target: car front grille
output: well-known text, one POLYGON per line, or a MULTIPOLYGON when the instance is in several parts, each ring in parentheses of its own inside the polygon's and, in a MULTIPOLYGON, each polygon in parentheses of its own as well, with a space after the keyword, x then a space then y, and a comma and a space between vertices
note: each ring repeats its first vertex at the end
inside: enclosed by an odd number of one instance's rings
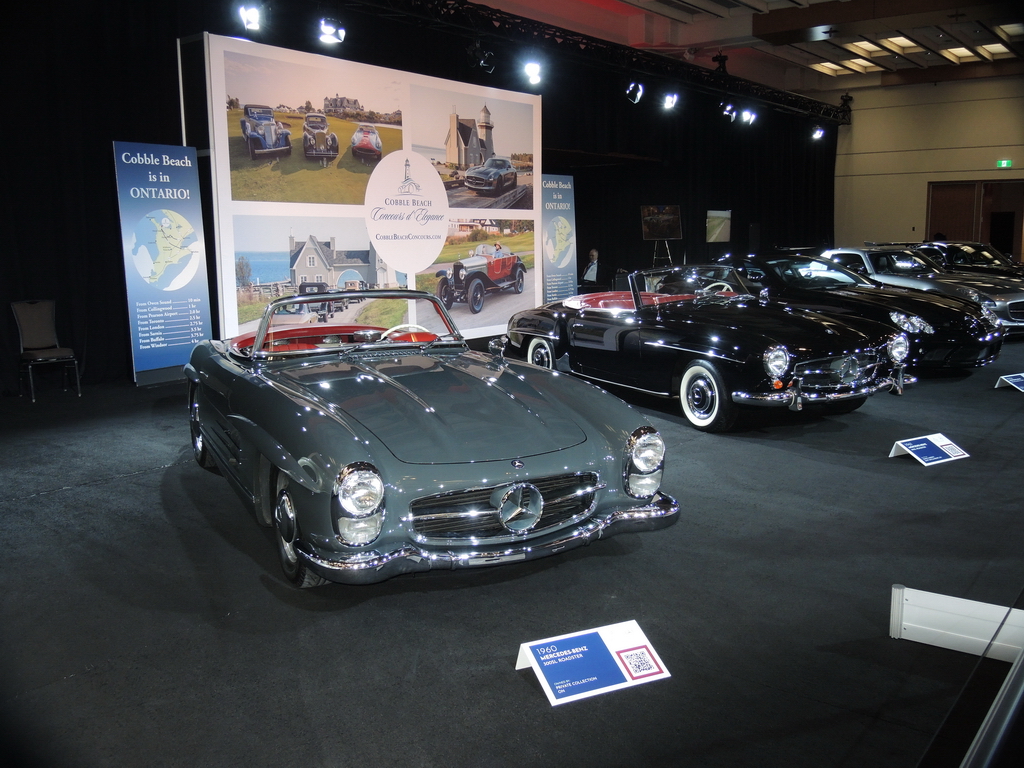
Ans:
MULTIPOLYGON (((507 484, 448 493, 416 499, 410 505, 410 515, 413 531, 421 541, 438 540, 472 540, 476 543, 485 540, 521 538, 522 534, 513 535, 499 520, 499 511, 491 502, 515 484, 507 484)), ((530 535, 553 529, 584 517, 592 511, 596 491, 603 487, 596 473, 577 473, 531 480, 528 482, 539 491, 543 499, 541 514, 535 525, 529 530, 530 535)))
POLYGON ((1024 321, 1024 301, 1018 301, 1008 303, 1008 310, 1010 318, 1017 321, 1024 321))
POLYGON ((839 391, 858 388, 870 384, 878 377, 880 368, 880 354, 875 350, 865 350, 851 355, 807 361, 797 364, 795 374, 802 382, 802 388, 806 390, 839 391))

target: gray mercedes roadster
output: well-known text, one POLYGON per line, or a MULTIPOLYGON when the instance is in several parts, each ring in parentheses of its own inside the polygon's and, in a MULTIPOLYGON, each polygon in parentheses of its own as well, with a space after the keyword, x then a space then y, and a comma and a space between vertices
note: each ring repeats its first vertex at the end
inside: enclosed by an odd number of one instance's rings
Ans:
POLYGON ((416 571, 471 568, 518 562, 559 553, 620 532, 659 529, 677 521, 678 502, 660 491, 665 453, 664 439, 637 411, 596 387, 569 376, 469 349, 439 299, 427 293, 401 290, 367 290, 281 298, 269 304, 258 326, 232 339, 199 343, 185 367, 192 446, 198 464, 225 477, 263 526, 273 526, 283 572, 296 586, 308 587, 330 582, 365 584, 416 571), (318 318, 314 323, 294 323, 295 316, 318 318))

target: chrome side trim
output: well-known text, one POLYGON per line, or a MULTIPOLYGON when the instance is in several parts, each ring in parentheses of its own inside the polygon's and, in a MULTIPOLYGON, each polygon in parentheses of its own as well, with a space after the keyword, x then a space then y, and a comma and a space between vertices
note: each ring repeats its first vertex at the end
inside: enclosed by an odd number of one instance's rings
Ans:
POLYGON ((670 526, 678 520, 679 504, 674 498, 660 492, 647 505, 605 511, 568 530, 544 537, 518 542, 503 549, 467 551, 433 551, 408 544, 385 554, 364 552, 348 557, 330 558, 308 551, 308 542, 296 542, 297 553, 310 569, 330 581, 348 584, 367 584, 379 582, 401 574, 439 569, 455 570, 537 559, 586 545, 593 541, 622 533, 654 530, 670 526))

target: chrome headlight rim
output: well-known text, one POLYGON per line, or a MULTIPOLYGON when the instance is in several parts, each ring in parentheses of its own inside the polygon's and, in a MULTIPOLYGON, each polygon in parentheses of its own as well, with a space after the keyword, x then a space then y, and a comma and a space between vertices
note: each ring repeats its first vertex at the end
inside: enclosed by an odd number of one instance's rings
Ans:
POLYGON ((992 308, 983 304, 980 313, 983 319, 996 328, 1002 327, 1002 320, 992 308))
POLYGON ((908 338, 905 334, 901 333, 892 336, 886 346, 887 353, 891 361, 897 364, 902 364, 908 356, 910 351, 910 346, 908 338))
POLYGON ((341 542, 347 546, 364 547, 374 542, 379 536, 383 526, 385 494, 383 480, 377 468, 366 462, 355 462, 344 467, 336 478, 332 492, 332 510, 337 533, 341 542))
POLYGON ((766 373, 774 379, 779 379, 788 371, 792 357, 784 345, 772 345, 766 349, 763 355, 763 363, 766 373))
POLYGON ((660 488, 666 450, 664 439, 653 426, 645 425, 633 431, 626 443, 623 482, 624 491, 632 498, 644 499, 653 497, 660 488))

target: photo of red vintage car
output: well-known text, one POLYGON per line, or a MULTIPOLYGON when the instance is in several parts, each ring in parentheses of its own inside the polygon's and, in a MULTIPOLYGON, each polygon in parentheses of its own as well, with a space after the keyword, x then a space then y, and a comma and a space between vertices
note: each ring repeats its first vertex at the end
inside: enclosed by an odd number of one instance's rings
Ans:
POLYGON ((476 314, 483 309, 485 293, 511 288, 514 293, 521 294, 525 287, 526 268, 519 256, 503 250, 500 244, 485 244, 478 244, 467 257, 453 263, 451 269, 438 271, 436 275, 439 279, 435 293, 448 310, 457 302, 468 303, 471 313, 476 314))

